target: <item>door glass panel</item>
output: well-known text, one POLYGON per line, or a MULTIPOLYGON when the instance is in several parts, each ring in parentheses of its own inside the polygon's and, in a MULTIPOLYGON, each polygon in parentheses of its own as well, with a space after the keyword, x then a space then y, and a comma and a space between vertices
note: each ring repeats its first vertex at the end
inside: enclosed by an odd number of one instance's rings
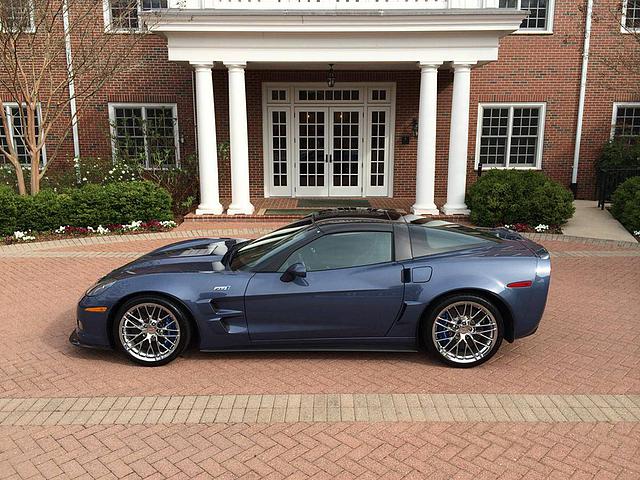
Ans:
POLYGON ((299 111, 299 185, 302 187, 323 187, 325 184, 325 146, 324 142, 325 134, 325 113, 321 111, 299 111))
POLYGON ((332 160, 333 166, 332 186, 337 187, 357 187, 359 183, 359 138, 360 112, 356 111, 333 111, 333 156, 332 160))
POLYGON ((326 235, 302 247, 295 252, 284 262, 279 271, 284 271, 291 265, 295 263, 303 263, 309 272, 369 265, 388 262, 392 261, 392 234, 388 232, 348 232, 326 235))
POLYGON ((384 186, 385 180, 386 144, 386 111, 372 111, 371 135, 370 144, 371 145, 370 186, 384 186))
POLYGON ((273 183, 274 187, 287 187, 287 111, 272 111, 272 159, 273 183))

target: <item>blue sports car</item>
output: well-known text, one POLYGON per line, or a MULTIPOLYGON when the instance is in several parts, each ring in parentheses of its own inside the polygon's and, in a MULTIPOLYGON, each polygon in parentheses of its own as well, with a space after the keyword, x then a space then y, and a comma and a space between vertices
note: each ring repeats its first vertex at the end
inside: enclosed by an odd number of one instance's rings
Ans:
POLYGON ((543 313, 550 283, 550 261, 548 252, 541 246, 507 229, 479 229, 397 213, 391 210, 341 209, 318 212, 253 241, 227 238, 189 240, 162 247, 106 275, 87 291, 77 306, 77 327, 69 338, 72 344, 96 348, 119 348, 133 361, 154 367, 171 361, 193 343, 203 351, 275 350, 348 350, 415 351, 423 348, 450 366, 469 367, 481 364, 493 356, 505 338, 509 342, 535 333, 543 313))

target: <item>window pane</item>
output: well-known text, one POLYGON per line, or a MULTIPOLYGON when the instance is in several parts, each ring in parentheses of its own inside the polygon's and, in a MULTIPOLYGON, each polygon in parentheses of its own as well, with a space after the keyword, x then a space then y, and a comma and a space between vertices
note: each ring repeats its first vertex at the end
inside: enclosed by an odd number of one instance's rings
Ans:
POLYGON ((640 106, 621 106, 617 108, 617 112, 615 125, 614 136, 624 140, 628 143, 636 143, 640 141, 640 106))
POLYGON ((137 0, 110 0, 111 12, 111 27, 115 29, 129 29, 134 30, 139 27, 138 8, 137 0))
MULTIPOLYGON (((411 244, 414 257, 420 257, 434 254, 483 246, 498 242, 499 240, 479 231, 460 226, 450 227, 430 227, 425 224, 418 224, 409 225, 411 244)), ((429 220, 421 219, 416 222, 427 221, 429 220)))
POLYGON ((142 108, 114 108, 115 118, 114 118, 117 154, 127 159, 137 158, 143 163, 146 155, 144 140, 144 134, 142 108))
POLYGON ((32 7, 32 0, 3 0, 0 3, 0 18, 7 23, 9 31, 27 31, 33 29, 32 7))
POLYGON ((520 0, 519 2, 516 0, 499 0, 499 8, 518 8, 522 10, 529 11, 529 15, 523 20, 520 26, 521 29, 527 29, 546 30, 547 25, 549 2, 548 0, 520 0))
POLYGON ((146 126, 149 166, 153 168, 156 167, 167 167, 176 165, 176 141, 174 133, 175 121, 173 114, 173 109, 169 107, 159 107, 149 108, 146 108, 146 126))
POLYGON ((273 178, 273 183, 274 187, 285 187, 288 185, 287 164, 287 111, 272 111, 272 156, 273 178))
POLYGON ((343 233, 326 235, 297 250, 284 263, 279 271, 283 271, 294 263, 303 263, 309 271, 318 271, 354 267, 388 262, 392 261, 392 234, 388 232, 349 232, 343 233))
POLYGON ((142 9, 145 10, 157 9, 164 8, 168 8, 168 0, 142 0, 142 9))
POLYGON ((485 108, 483 110, 482 129, 480 143, 480 148, 479 163, 494 166, 505 166, 506 158, 506 148, 508 136, 508 128, 509 108, 485 108))
POLYGON ((627 3, 625 15, 625 27, 632 30, 640 29, 640 0, 627 0, 627 3))
POLYGON ((513 121, 509 164, 516 166, 535 166, 536 162, 539 128, 539 108, 514 108, 513 113, 513 121))
MULTIPOLYGON (((8 110, 8 120, 13 126, 13 144, 21 164, 26 165, 30 165, 31 159, 25 141, 25 130, 23 125, 26 120, 26 109, 22 110, 22 117, 19 106, 10 106, 8 110)), ((0 142, 5 149, 8 150, 8 138, 0 119, 0 142)), ((39 134, 40 126, 40 113, 38 110, 35 120, 35 128, 36 138, 39 134)), ((2 156, 1 162, 5 164, 8 160, 2 156)), ((41 165, 44 163, 41 152, 41 165)))
POLYGON ((386 111, 372 111, 371 123, 370 162, 371 160, 370 171, 370 186, 374 187, 378 186, 382 187, 385 186, 385 175, 386 139, 386 111))

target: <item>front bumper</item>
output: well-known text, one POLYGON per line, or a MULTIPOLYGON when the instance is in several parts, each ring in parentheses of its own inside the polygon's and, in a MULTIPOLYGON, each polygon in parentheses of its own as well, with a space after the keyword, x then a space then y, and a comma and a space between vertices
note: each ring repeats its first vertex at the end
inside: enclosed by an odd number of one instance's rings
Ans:
POLYGON ((111 350, 112 348, 110 344, 105 345, 101 343, 91 343, 95 341, 90 338, 86 338, 87 336, 81 332, 78 331, 78 329, 74 329, 71 333, 69 337, 69 342, 73 345, 79 347, 95 349, 106 350, 111 350))

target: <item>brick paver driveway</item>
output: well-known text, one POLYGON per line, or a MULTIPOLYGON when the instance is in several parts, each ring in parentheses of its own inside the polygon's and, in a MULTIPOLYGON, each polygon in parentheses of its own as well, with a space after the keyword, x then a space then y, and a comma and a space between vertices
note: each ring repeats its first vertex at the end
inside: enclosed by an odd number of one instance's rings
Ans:
MULTIPOLYGON (((640 478, 640 249, 632 246, 551 240, 543 241, 553 254, 553 278, 547 311, 537 335, 513 344, 504 344, 497 356, 482 367, 466 371, 445 368, 422 354, 356 353, 280 353, 188 354, 166 367, 151 369, 133 366, 115 353, 74 349, 66 340, 74 324, 74 305, 85 288, 103 274, 144 252, 190 233, 176 232, 154 236, 13 248, 0 249, 0 478, 137 478, 144 477, 303 478, 640 478)), ((253 236, 262 232, 260 225, 224 225, 227 230, 197 234, 253 236)))

